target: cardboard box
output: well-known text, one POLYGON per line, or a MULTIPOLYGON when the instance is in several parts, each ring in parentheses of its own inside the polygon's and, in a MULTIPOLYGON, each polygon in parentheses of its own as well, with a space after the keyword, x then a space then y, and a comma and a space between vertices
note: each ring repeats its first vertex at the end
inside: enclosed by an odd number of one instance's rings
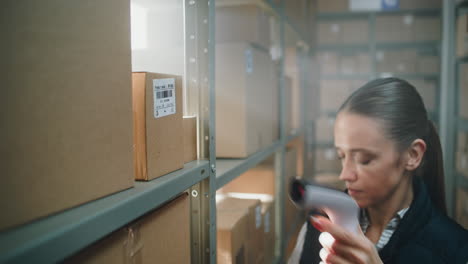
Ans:
POLYGON ((151 180, 183 167, 184 161, 184 150, 182 100, 182 78, 179 76, 155 73, 141 72, 137 72, 133 74, 133 99, 134 133, 134 142, 135 148, 134 153, 135 175, 135 180, 151 180))
POLYGON ((367 19, 353 19, 342 23, 342 42, 345 44, 367 44, 369 41, 369 23, 367 19))
POLYGON ((458 109, 459 115, 461 118, 468 119, 468 104, 465 102, 468 102, 468 64, 460 64, 459 75, 459 82, 458 109))
POLYGON ((405 10, 425 9, 434 9, 441 8, 442 6, 442 1, 440 0, 398 0, 400 1, 399 3, 400 9, 405 10))
POLYGON ((317 4, 317 8, 320 14, 321 13, 326 13, 341 12, 348 11, 348 1, 350 0, 318 0, 317 4))
POLYGON ((262 203, 262 214, 264 233, 264 251, 263 249, 264 257, 264 263, 273 263, 275 256, 275 238, 276 240, 275 231, 275 204, 274 200, 271 202, 262 203))
POLYGON ((290 94, 291 100, 291 124, 292 130, 298 130, 301 126, 301 114, 300 103, 302 96, 302 91, 300 75, 299 66, 299 61, 301 56, 296 48, 288 47, 285 53, 285 76, 291 79, 291 84, 290 94))
POLYGON ((316 141, 319 142, 332 142, 334 137, 334 125, 335 119, 334 117, 324 116, 320 116, 320 118, 316 120, 316 126, 315 124, 316 130, 316 141))
POLYGON ((226 193, 247 193, 266 194, 274 196, 275 194, 275 172, 273 166, 265 165, 260 165, 249 170, 222 187, 221 192, 226 193))
POLYGON ((417 50, 411 49, 406 49, 404 50, 398 50, 378 51, 376 55, 377 65, 377 71, 383 73, 413 73, 417 72, 417 61, 418 55, 417 50))
POLYGON ((426 109, 431 112, 433 112, 437 109, 437 105, 438 105, 437 99, 441 97, 438 96, 437 82, 433 80, 428 80, 408 79, 407 81, 415 87, 421 96, 425 105, 426 109))
POLYGON ((184 147, 184 163, 187 163, 197 159, 197 120, 196 116, 185 116, 183 117, 184 147))
POLYGON ((221 213, 222 212, 247 212, 247 245, 246 243, 247 263, 256 263, 258 255, 262 255, 261 249, 263 248, 263 228, 261 214, 261 205, 260 200, 252 199, 238 199, 229 197, 225 197, 221 200, 217 201, 217 212, 221 213))
POLYGON ((2 126, 0 134, 2 149, 1 154, 2 182, 0 186, 0 206, 2 213, 0 220, 0 231, 20 225, 97 199, 133 186, 132 167, 132 132, 131 91, 130 6, 128 0, 90 2, 72 1, 66 3, 48 0, 39 2, 27 0, 20 3, 12 2, 3 10, 0 28, 4 39, 0 65, 3 73, 0 107, 2 126))
POLYGON ((372 69, 372 61, 371 56, 367 53, 358 53, 356 56, 357 65, 356 63, 357 68, 356 72, 362 74, 368 74, 372 72, 371 67, 372 69))
POLYGON ((234 212, 230 211, 221 211, 217 210, 217 263, 223 264, 240 263, 248 263, 247 258, 247 254, 248 248, 247 244, 248 240, 247 215, 247 211, 238 211, 234 212))
POLYGON ((409 42, 413 41, 414 26, 415 22, 415 17, 412 15, 379 15, 376 17, 375 34, 376 42, 381 43, 409 42))
POLYGON ((338 44, 343 43, 343 31, 344 31, 342 23, 333 21, 335 22, 319 22, 318 25, 318 35, 317 37, 318 43, 323 45, 326 44, 338 44))
POLYGON ((461 57, 468 55, 468 14, 463 14, 458 17, 457 22, 456 36, 457 40, 457 44, 456 50, 457 48, 456 56, 461 57))
POLYGON ((270 17, 266 12, 266 11, 256 4, 235 4, 237 5, 221 6, 216 6, 216 43, 237 42, 248 42, 255 43, 268 49, 269 49, 271 44, 270 37, 270 17))
POLYGON ((441 18, 437 17, 432 17, 416 16, 414 23, 414 31, 413 40, 417 42, 440 41, 442 37, 441 33, 441 29, 442 25, 441 18))
POLYGON ((190 230, 190 215, 189 210, 190 204, 190 200, 187 194, 183 194, 174 200, 154 211, 144 216, 100 241, 92 245, 66 260, 65 263, 113 263, 117 264, 138 263, 144 264, 162 260, 166 263, 190 263, 191 259, 190 230))
POLYGON ((337 74, 341 71, 339 70, 340 60, 340 56, 338 53, 334 52, 319 52, 318 55, 318 60, 320 67, 321 74, 331 74, 329 75, 337 74))
POLYGON ((274 109, 278 109, 274 91, 277 87, 274 65, 267 51, 254 47, 247 43, 232 43, 228 44, 216 44, 217 53, 216 58, 217 69, 216 74, 216 132, 217 138, 216 151, 217 157, 234 158, 244 158, 264 147, 271 145, 277 132, 271 128, 277 126, 278 115, 274 109))
POLYGON ((345 190, 346 187, 345 182, 340 180, 339 178, 340 174, 338 173, 319 173, 314 176, 314 179, 317 183, 332 187, 333 188, 341 190, 345 190))
POLYGON ((340 172, 341 170, 341 165, 340 160, 339 160, 335 149, 333 148, 316 148, 315 153, 315 158, 316 171, 321 172, 340 172))
POLYGON ((351 93, 350 87, 350 83, 345 80, 321 80, 320 84, 320 103, 322 111, 337 111, 341 105, 351 93))
POLYGON ((439 74, 440 72, 440 61, 438 56, 432 55, 420 55, 417 59, 417 72, 425 74, 439 74))
POLYGON ((467 190, 462 188, 463 187, 459 187, 457 193, 457 199, 456 205, 457 203, 456 212, 456 221, 466 229, 468 229, 468 192, 467 190))

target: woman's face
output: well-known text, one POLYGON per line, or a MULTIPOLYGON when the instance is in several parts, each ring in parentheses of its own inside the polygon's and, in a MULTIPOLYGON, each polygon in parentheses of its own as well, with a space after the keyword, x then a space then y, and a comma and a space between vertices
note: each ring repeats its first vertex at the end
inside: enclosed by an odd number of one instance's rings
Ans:
POLYGON ((339 157, 342 163, 342 170, 340 175, 340 179, 346 182, 349 193, 361 208, 373 207, 384 204, 396 195, 402 195, 397 190, 403 185, 410 183, 408 175, 404 173, 405 169, 401 158, 401 154, 397 151, 396 145, 392 140, 385 138, 382 125, 373 119, 357 114, 346 112, 341 112, 337 117, 334 128, 335 146, 339 157))

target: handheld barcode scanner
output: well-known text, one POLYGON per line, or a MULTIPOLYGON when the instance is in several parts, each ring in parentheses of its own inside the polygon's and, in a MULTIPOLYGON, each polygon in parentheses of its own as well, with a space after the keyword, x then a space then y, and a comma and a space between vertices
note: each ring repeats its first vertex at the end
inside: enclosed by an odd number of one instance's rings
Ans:
POLYGON ((332 222, 339 225, 352 232, 357 233, 359 225, 358 218, 359 208, 356 202, 348 195, 341 191, 321 186, 299 179, 293 179, 290 186, 290 197, 294 204, 300 208, 306 210, 317 209, 326 213, 332 222))

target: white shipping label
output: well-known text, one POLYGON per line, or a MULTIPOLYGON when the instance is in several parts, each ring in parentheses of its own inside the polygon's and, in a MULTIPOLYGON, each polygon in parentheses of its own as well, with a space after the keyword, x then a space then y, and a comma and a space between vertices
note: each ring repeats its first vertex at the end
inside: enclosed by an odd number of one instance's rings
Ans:
POLYGON ((258 205, 255 209, 255 217, 256 225, 256 229, 260 228, 262 222, 261 211, 261 207, 259 206, 258 205))
POLYGON ((175 78, 168 78, 166 79, 153 79, 153 87, 154 109, 154 117, 158 118, 177 113, 176 112, 176 101, 175 78))
POLYGON ((246 66, 246 71, 249 75, 250 74, 253 72, 253 62, 252 51, 251 49, 247 49, 245 52, 246 66))
POLYGON ((270 231, 270 212, 266 212, 264 218, 264 233, 269 233, 270 231))

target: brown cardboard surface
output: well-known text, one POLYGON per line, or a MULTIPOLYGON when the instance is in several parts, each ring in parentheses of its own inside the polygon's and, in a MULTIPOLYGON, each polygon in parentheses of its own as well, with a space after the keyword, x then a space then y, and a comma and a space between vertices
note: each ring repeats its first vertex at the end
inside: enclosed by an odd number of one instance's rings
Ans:
POLYGON ((262 215, 264 231, 264 251, 263 249, 264 255, 264 263, 273 263, 275 252, 275 201, 273 200, 272 202, 268 202, 262 203, 262 215))
POLYGON ((343 190, 345 190, 346 185, 344 181, 339 180, 339 173, 319 173, 314 176, 314 180, 318 183, 338 189, 343 190))
POLYGON ((137 72, 133 74, 133 83, 134 135, 135 149, 134 153, 135 175, 135 180, 151 180, 176 170, 182 168, 184 163, 184 151, 182 107, 182 78, 179 76, 164 74, 143 72, 137 72), (154 112, 153 80, 171 78, 175 79, 176 112, 172 114, 155 119, 154 112))
POLYGON ((316 140, 319 142, 331 142, 333 141, 334 133, 334 124, 335 120, 333 117, 325 116, 320 116, 320 118, 316 120, 315 126, 316 130, 316 140))
POLYGON ((468 229, 468 190, 464 189, 460 186, 457 191, 456 206, 456 221, 466 229, 468 229))
POLYGON ((241 175, 226 185, 221 189, 223 193, 233 192, 242 193, 253 193, 275 195, 275 175, 274 168, 270 166, 262 165, 251 169, 241 175))
POLYGON ((414 30, 415 18, 413 15, 379 15, 376 17, 375 34, 376 42, 380 43, 391 42, 389 43, 402 42, 408 42, 413 41, 414 33, 413 35, 414 30))
POLYGON ((90 2, 45 0, 39 1, 26 0, 5 2, 0 10, 2 39, 7 40, 2 42, 0 67, 2 71, 2 94, 0 98, 0 119, 3 125, 0 134, 2 149, 1 154, 2 182, 0 186, 0 206, 2 213, 0 220, 0 230, 11 228, 105 196, 133 186, 132 171, 132 140, 130 26, 130 6, 128 0, 90 2))
POLYGON ((337 111, 340 106, 351 93, 350 88, 350 82, 345 80, 321 80, 320 85, 320 106, 323 111, 337 111))
POLYGON ((468 54, 468 14, 463 14, 458 17, 457 22, 456 36, 457 40, 457 44, 456 50, 457 48, 456 54, 458 57, 462 57, 468 54))
POLYGON ((348 11, 348 1, 350 0, 318 0, 317 4, 317 8, 319 12, 327 13, 348 11))
POLYGON ((369 24, 367 19, 358 19, 354 20, 355 19, 342 23, 342 39, 343 43, 348 44, 367 44, 369 41, 369 24))
POLYGON ((337 157, 336 150, 333 148, 316 148, 315 153, 315 161, 316 169, 317 171, 326 172, 340 172, 341 168, 341 164, 337 157))
POLYGON ((399 5, 400 5, 400 9, 412 10, 419 9, 428 9, 441 8, 442 4, 442 0, 400 0, 399 5))
POLYGON ((436 17, 429 17, 419 16, 415 17, 414 26, 414 31, 413 40, 417 42, 437 41, 441 41, 441 29, 442 23, 440 18, 436 17))
POLYGON ((342 23, 336 22, 319 22, 318 25, 318 36, 317 36, 319 45, 320 44, 338 44, 343 43, 343 31, 344 31, 342 23))
POLYGON ((340 56, 338 53, 332 52, 321 52, 319 53, 318 54, 318 61, 320 65, 320 69, 322 74, 337 74, 339 71, 340 56))
POLYGON ((294 130, 293 121, 295 113, 294 111, 297 107, 293 107, 293 95, 292 80, 289 76, 284 76, 284 80, 285 98, 284 97, 286 116, 285 125, 286 129, 286 133, 289 134, 294 130))
POLYGON ((426 109, 429 111, 433 111, 435 110, 437 105, 437 101, 436 101, 439 97, 437 94, 437 82, 432 80, 426 80, 408 79, 407 81, 411 83, 417 90, 421 96, 425 105, 426 109))
POLYGON ((254 4, 240 4, 242 5, 222 6, 216 7, 216 43, 233 42, 251 42, 262 46, 268 49, 270 46, 270 21, 269 23, 270 16, 260 7, 254 4))
POLYGON ((468 119, 468 103, 467 105, 468 99, 468 64, 460 64, 459 81, 459 101, 458 106, 459 104, 459 115, 461 118, 468 119))
POLYGON ((221 211, 217 210, 217 263, 223 264, 240 263, 247 263, 247 244, 248 238, 247 219, 247 211, 238 211, 234 212, 230 211, 221 211))
POLYGON ((278 88, 276 82, 274 65, 267 51, 256 48, 247 43, 216 44, 217 53, 216 60, 217 69, 216 74, 216 132, 217 138, 216 151, 217 157, 234 158, 244 158, 264 147, 270 145, 274 140, 275 133, 272 128, 277 120, 277 112, 273 109, 278 109, 278 105, 272 105, 275 96, 273 90, 278 88))
POLYGON ((189 162, 197 159, 197 125, 196 120, 197 120, 196 116, 185 116, 183 117, 184 145, 184 163, 188 163, 189 162))
POLYGON ((420 55, 417 59, 417 72, 425 74, 439 74, 440 72, 440 61, 438 56, 432 55, 420 55))
POLYGON ((263 225, 261 217, 261 205, 260 200, 252 199, 240 199, 227 197, 217 203, 217 213, 226 212, 234 212, 238 211, 243 212, 247 212, 247 245, 246 249, 247 257, 247 263, 256 263, 257 256, 262 254, 261 250, 263 247, 263 225))
POLYGON ((190 263, 190 220, 189 207, 190 201, 187 194, 183 194, 177 198, 160 208, 142 217, 136 221, 117 231, 108 237, 92 245, 65 261, 65 263, 112 263, 119 264, 136 263, 140 264, 153 263, 164 260, 164 263, 190 263), (135 252, 131 256, 129 252, 135 252))

